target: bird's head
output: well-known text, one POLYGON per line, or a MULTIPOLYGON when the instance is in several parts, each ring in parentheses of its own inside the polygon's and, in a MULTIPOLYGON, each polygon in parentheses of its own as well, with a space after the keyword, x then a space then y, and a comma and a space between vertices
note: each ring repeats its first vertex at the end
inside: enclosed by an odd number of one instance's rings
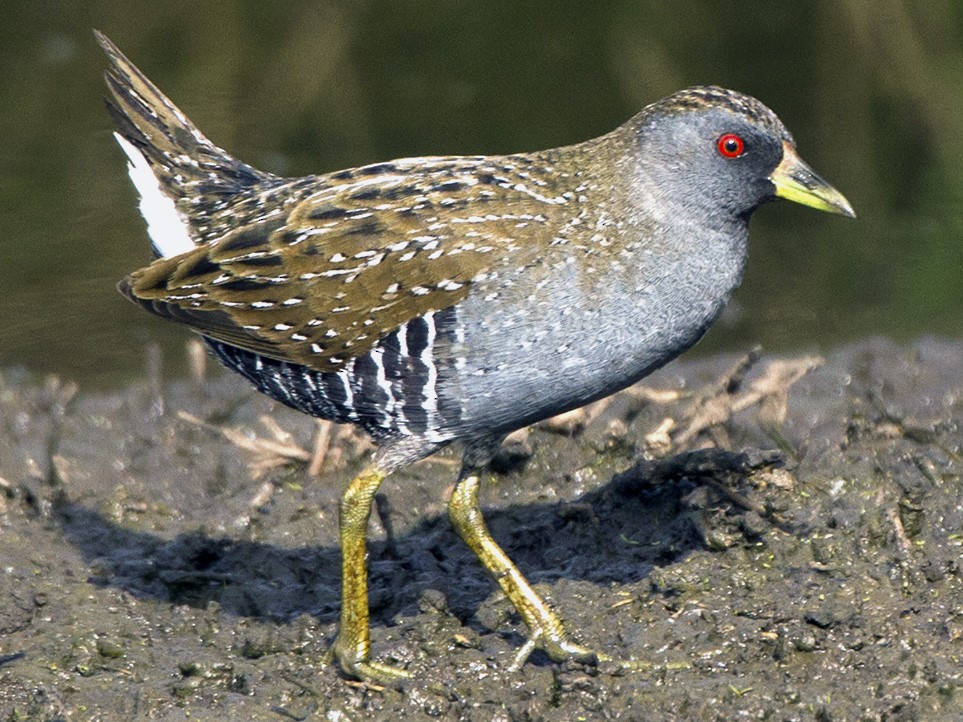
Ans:
POLYGON ((793 138, 775 113, 755 98, 718 87, 704 86, 680 91, 649 106, 636 117, 635 128, 642 174, 654 186, 654 192, 674 210, 689 207, 708 213, 710 217, 746 218, 763 203, 779 197, 825 211, 852 217, 856 215, 844 196, 814 172, 797 154, 793 138))

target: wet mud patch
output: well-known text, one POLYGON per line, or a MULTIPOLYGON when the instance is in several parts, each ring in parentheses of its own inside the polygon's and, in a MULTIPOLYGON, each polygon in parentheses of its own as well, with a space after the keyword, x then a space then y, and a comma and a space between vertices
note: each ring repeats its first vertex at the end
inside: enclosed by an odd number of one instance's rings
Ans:
POLYGON ((953 720, 963 719, 963 461, 963 345, 928 339, 907 347, 873 339, 838 351, 804 375, 764 357, 743 365, 733 356, 674 364, 607 404, 516 436, 496 462, 498 473, 482 487, 482 503, 493 534, 580 641, 617 659, 594 667, 552 663, 538 652, 517 672, 507 670, 525 635, 514 612, 450 528, 444 503, 458 466, 455 453, 444 453, 385 481, 372 525, 370 554, 373 651, 378 659, 406 667, 417 676, 401 691, 348 682, 323 658, 338 617, 339 567, 335 517, 340 489, 363 461, 364 447, 351 436, 334 437, 319 476, 306 473, 319 434, 314 421, 275 406, 224 374, 203 382, 143 383, 113 394, 87 394, 66 383, 6 371, 0 393, 0 719, 300 719, 953 720))

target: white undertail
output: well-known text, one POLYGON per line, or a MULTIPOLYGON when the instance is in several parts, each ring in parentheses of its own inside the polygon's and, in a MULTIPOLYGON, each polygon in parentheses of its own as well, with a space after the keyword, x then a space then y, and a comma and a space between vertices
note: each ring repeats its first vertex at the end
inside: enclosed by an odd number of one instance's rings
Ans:
POLYGON ((176 256, 191 250, 196 246, 188 233, 188 224, 177 209, 173 199, 165 193, 144 155, 130 142, 121 135, 115 132, 114 137, 129 159, 128 170, 129 177, 140 195, 139 209, 147 224, 147 230, 155 251, 162 257, 176 256))

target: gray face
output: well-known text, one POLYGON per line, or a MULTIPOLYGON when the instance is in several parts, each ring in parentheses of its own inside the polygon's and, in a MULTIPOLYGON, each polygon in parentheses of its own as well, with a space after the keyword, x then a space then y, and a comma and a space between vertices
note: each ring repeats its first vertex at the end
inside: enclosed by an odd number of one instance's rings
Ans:
POLYGON ((769 177, 783 157, 783 141, 791 139, 782 128, 730 108, 706 106, 668 114, 652 114, 641 126, 637 137, 641 175, 656 187, 664 201, 678 212, 682 209, 698 213, 701 218, 715 218, 720 222, 743 220, 761 204, 774 198, 774 187, 769 177))

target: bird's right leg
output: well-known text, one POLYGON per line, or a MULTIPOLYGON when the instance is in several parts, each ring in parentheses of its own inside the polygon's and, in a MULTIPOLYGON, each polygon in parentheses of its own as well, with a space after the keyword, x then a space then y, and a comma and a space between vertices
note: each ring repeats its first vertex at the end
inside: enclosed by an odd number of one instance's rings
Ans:
POLYGON ((339 507, 339 528, 342 557, 342 598, 339 631, 331 651, 345 673, 355 678, 393 686, 411 676, 406 671, 370 660, 370 642, 366 552, 366 538, 373 497, 389 471, 374 463, 359 474, 349 485, 341 496, 339 507))

